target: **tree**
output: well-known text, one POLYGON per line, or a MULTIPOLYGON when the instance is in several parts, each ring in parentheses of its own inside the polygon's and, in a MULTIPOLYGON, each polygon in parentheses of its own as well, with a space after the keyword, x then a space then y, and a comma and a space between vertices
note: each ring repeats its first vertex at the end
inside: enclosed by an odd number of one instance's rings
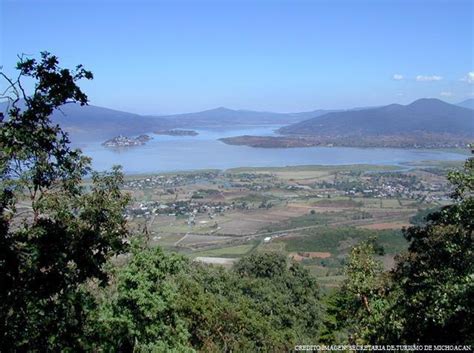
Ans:
POLYGON ((328 310, 329 316, 326 320, 326 326, 330 325, 330 337, 337 337, 337 331, 343 331, 348 335, 348 339, 351 344, 365 344, 384 339, 385 335, 379 326, 386 324, 385 319, 389 302, 386 297, 389 284, 383 272, 382 262, 374 258, 376 251, 374 247, 375 240, 371 238, 355 246, 351 251, 345 270, 346 278, 340 291, 334 294, 328 301, 328 310))
POLYGON ((181 255, 164 253, 160 248, 149 249, 133 247, 130 261, 124 266, 117 269, 116 283, 103 292, 98 314, 91 321, 99 347, 109 351, 148 351, 165 352, 176 351, 183 352, 193 350, 212 352, 287 351, 293 349, 295 344, 314 343, 318 339, 320 315, 319 295, 316 283, 306 270, 296 264, 288 265, 285 256, 268 253, 258 253, 242 259, 242 265, 232 270, 192 263, 181 255))
POLYGON ((474 240, 473 236, 474 224, 474 200, 473 196, 474 186, 474 160, 470 158, 465 162, 464 170, 450 173, 448 179, 454 187, 453 197, 454 203, 430 215, 426 226, 410 227, 405 234, 410 243, 407 253, 400 256, 392 275, 399 294, 395 299, 393 314, 402 324, 399 332, 396 332, 398 340, 411 343, 454 344, 474 344, 474 240))
POLYGON ((51 122, 51 113, 65 104, 71 103, 85 105, 88 98, 75 83, 82 79, 92 79, 92 74, 80 65, 73 71, 60 67, 56 56, 44 51, 39 60, 21 57, 17 65, 18 77, 12 80, 0 71, 0 75, 7 81, 7 88, 1 98, 9 103, 8 118, 0 123, 0 343, 3 351, 35 350, 42 351, 81 351, 88 348, 82 334, 88 308, 94 306, 94 299, 84 288, 85 283, 94 280, 105 286, 108 277, 103 265, 112 256, 126 250, 124 239, 128 236, 123 211, 129 199, 121 193, 119 187, 123 177, 118 167, 111 172, 103 174, 91 172, 90 159, 83 156, 79 150, 70 149, 68 134, 51 122), (31 94, 27 94, 23 83, 24 79, 34 80, 35 84, 31 94), (82 180, 87 175, 93 176, 88 190, 84 187, 82 180))
MULTIPOLYGON (((178 275, 189 271, 189 261, 183 256, 176 254, 165 254, 159 247, 148 249, 136 243, 131 247, 130 260, 125 265, 118 268, 114 279, 115 285, 104 289, 100 307, 92 315, 90 322, 91 342, 97 345, 96 349, 114 352, 148 351, 159 352, 180 352, 193 351, 188 345, 189 334, 187 331, 186 322, 180 313, 179 300, 180 293, 179 288, 178 275)), ((185 292, 184 295, 188 296, 190 292, 185 292)))
MULTIPOLYGON (((340 319, 344 323, 343 328, 351 332, 359 343, 386 344, 474 344, 474 250, 473 227, 474 201, 473 197, 474 175, 474 159, 470 158, 465 163, 464 170, 450 173, 447 177, 454 187, 452 204, 430 214, 424 224, 406 229, 404 234, 409 243, 409 249, 397 257, 395 269, 384 273, 376 263, 372 244, 366 244, 356 247, 352 252, 347 269, 347 279, 341 291, 334 296, 330 314, 340 319)), ((331 325, 334 321, 328 320, 331 325)), ((332 326, 341 329, 336 325, 332 326)))

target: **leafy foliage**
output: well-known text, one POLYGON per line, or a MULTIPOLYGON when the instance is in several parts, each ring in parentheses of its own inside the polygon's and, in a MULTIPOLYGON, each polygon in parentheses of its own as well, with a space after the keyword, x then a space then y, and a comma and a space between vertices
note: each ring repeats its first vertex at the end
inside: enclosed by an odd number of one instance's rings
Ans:
MULTIPOLYGON (((354 249, 347 269, 348 273, 347 281, 341 291, 335 294, 329 308, 330 316, 340 319, 344 328, 361 342, 375 343, 436 344, 474 344, 474 288, 473 205, 473 158, 466 160, 464 171, 453 172, 447 177, 455 187, 453 195, 455 203, 427 216, 427 224, 408 228, 405 232, 405 236, 409 243, 409 249, 397 258, 396 266, 392 271, 383 273, 378 270, 373 258, 373 250, 369 244, 354 249)), ((341 329, 331 320, 327 320, 327 328, 341 329)))
POLYGON ((137 247, 133 249, 131 261, 117 272, 117 285, 103 296, 99 317, 91 320, 93 326, 98 321, 102 339, 98 339, 102 348, 107 341, 107 350, 116 351, 130 350, 185 351, 195 349, 208 352, 253 351, 285 351, 302 342, 315 342, 318 336, 321 311, 316 283, 303 268, 296 264, 288 265, 285 256, 271 253, 258 253, 246 258, 232 271, 191 263, 183 257, 175 254, 166 254, 160 249, 142 249, 137 247))
POLYGON ((328 337, 334 340, 338 331, 343 331, 351 344, 368 344, 374 339, 383 341, 381 334, 381 326, 386 325, 385 317, 388 303, 385 299, 388 284, 387 279, 383 274, 383 268, 382 263, 374 258, 376 251, 373 238, 359 244, 352 249, 346 267, 346 278, 340 291, 328 299, 328 316, 326 323, 328 337))
POLYGON ((132 249, 132 257, 125 267, 119 269, 115 279, 117 285, 106 290, 102 305, 97 312, 92 315, 91 324, 91 332, 97 335, 94 341, 98 342, 98 346, 108 351, 124 351, 139 350, 170 351, 174 349, 178 351, 185 351, 188 335, 183 318, 178 313, 177 299, 180 294, 178 288, 177 275, 188 268, 188 261, 183 257, 176 254, 165 255, 160 248, 146 250, 136 245, 132 249))
POLYGON ((2 351, 67 350, 79 351, 87 348, 81 333, 86 317, 86 311, 94 305, 93 297, 82 287, 88 280, 97 280, 105 286, 108 277, 103 267, 110 257, 127 249, 124 240, 127 234, 123 211, 128 199, 120 193, 119 187, 123 176, 118 168, 107 174, 93 173, 90 190, 86 190, 82 184, 82 179, 90 170, 90 160, 82 155, 80 151, 70 149, 67 134, 58 126, 53 126, 49 118, 53 110, 68 102, 87 103, 87 97, 76 84, 76 80, 92 78, 92 74, 79 66, 73 71, 59 67, 57 58, 44 51, 39 62, 34 59, 21 59, 17 66, 20 73, 15 82, 2 74, 9 84, 6 92, 11 103, 8 120, 0 123, 0 281, 0 344, 2 351), (36 83, 32 95, 26 95, 21 82, 24 77, 34 79, 36 83), (22 110, 17 107, 20 97, 26 107, 22 110))
POLYGON ((472 196, 474 175, 473 161, 471 157, 466 161, 464 171, 450 173, 448 178, 455 187, 453 195, 456 202, 431 215, 426 226, 409 228, 405 234, 410 243, 409 252, 399 257, 396 269, 393 273, 393 280, 398 285, 401 295, 396 297, 394 309, 396 315, 403 326, 398 334, 400 339, 410 342, 445 343, 474 343, 474 249, 473 228, 474 201, 472 196))

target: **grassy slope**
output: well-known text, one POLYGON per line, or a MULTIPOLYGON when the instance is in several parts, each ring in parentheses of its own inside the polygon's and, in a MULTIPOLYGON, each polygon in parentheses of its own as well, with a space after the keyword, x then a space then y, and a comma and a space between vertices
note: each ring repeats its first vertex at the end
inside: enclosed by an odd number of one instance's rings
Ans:
POLYGON ((406 249, 407 243, 399 230, 383 230, 379 231, 346 227, 332 228, 323 227, 319 228, 309 229, 303 231, 303 236, 277 239, 277 241, 285 243, 286 250, 290 252, 306 251, 323 252, 330 252, 334 257, 348 252, 351 246, 358 242, 365 240, 372 236, 377 237, 378 243, 384 247, 386 253, 395 254, 406 249))

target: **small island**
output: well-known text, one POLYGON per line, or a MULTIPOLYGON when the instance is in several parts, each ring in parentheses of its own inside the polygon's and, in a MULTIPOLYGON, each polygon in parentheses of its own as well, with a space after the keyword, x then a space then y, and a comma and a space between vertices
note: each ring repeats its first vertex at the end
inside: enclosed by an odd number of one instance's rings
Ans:
POLYGON ((146 135, 141 135, 137 137, 133 138, 134 137, 128 137, 121 135, 118 136, 113 138, 102 143, 102 145, 106 147, 113 148, 131 147, 144 145, 146 142, 152 139, 150 136, 146 135))
POLYGON ((154 132, 155 134, 160 135, 179 136, 197 136, 198 134, 199 133, 193 130, 176 129, 172 129, 170 130, 159 130, 154 132))

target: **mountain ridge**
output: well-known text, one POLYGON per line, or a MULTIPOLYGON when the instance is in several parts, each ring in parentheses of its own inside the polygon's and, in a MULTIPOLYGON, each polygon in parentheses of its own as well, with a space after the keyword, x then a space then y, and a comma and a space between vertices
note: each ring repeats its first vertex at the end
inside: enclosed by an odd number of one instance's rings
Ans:
POLYGON ((470 98, 456 104, 458 106, 470 109, 474 109, 474 98, 470 98))
MULTIPOLYGON (((236 110, 224 107, 219 107, 198 112, 156 116, 152 115, 143 115, 91 105, 81 106, 77 104, 66 104, 52 114, 52 120, 64 128, 70 135, 72 140, 90 141, 100 139, 109 139, 119 135, 132 136, 159 130, 182 128, 205 128, 232 127, 247 125, 263 125, 267 124, 284 125, 278 132, 287 135, 355 136, 383 134, 387 135, 412 133, 417 131, 472 136, 473 126, 473 111, 467 108, 454 105, 435 99, 423 98, 407 105, 393 104, 380 107, 356 108, 345 110, 327 110, 321 109, 307 112, 287 113, 280 113, 245 110, 236 110), (442 121, 453 114, 453 108, 458 116, 447 123, 442 121)), ((0 111, 5 111, 7 103, 0 103, 0 111)))
POLYGON ((417 132, 443 134, 452 134, 462 136, 474 136, 474 112, 469 109, 450 104, 434 98, 422 98, 407 105, 393 104, 381 107, 353 111, 335 112, 280 128, 279 132, 286 135, 354 136, 359 135, 369 136, 382 135, 413 134, 417 132))

